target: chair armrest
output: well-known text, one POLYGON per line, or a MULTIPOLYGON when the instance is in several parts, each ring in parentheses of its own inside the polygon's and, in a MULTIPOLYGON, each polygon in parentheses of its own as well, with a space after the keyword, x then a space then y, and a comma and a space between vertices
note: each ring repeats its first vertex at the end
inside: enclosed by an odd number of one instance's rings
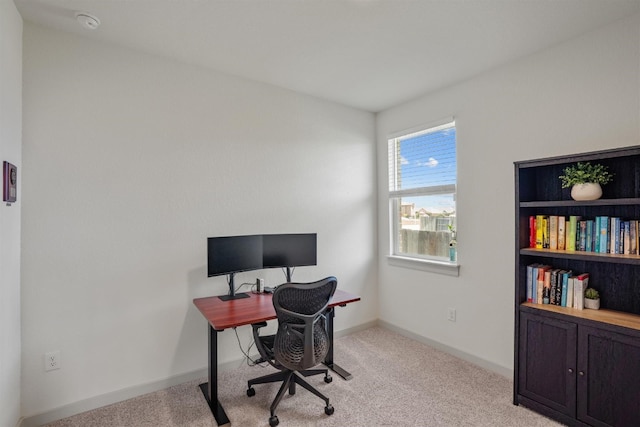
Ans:
POLYGON ((260 329, 267 326, 267 322, 260 322, 258 323, 252 324, 254 342, 262 360, 267 362, 273 366, 277 367, 274 363, 274 353, 273 349, 275 337, 275 335, 266 335, 260 336, 260 329))
POLYGON ((256 331, 260 328, 265 327, 267 326, 267 322, 265 321, 263 322, 262 322, 251 324, 252 327, 254 331, 256 331))

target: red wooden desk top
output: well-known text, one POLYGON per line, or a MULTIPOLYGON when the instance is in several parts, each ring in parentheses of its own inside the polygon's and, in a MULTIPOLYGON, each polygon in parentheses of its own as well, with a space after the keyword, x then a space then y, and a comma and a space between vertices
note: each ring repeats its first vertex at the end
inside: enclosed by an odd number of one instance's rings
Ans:
MULTIPOLYGON (((193 300, 194 304, 208 321, 214 329, 220 331, 228 328, 250 324, 270 320, 276 318, 275 310, 272 303, 272 294, 263 294, 247 293, 251 297, 241 299, 226 301, 222 301, 216 296, 212 297, 198 298, 193 300)), ((360 297, 341 290, 337 288, 328 307, 333 307, 359 301, 360 297)))

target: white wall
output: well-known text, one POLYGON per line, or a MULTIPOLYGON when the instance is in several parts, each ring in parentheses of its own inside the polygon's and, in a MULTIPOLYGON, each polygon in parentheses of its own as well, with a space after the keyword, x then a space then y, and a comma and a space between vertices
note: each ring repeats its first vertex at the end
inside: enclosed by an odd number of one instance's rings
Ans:
MULTIPOLYGON (((17 202, 8 206, 3 201, 0 207, 0 426, 16 426, 20 417, 21 328, 20 311, 20 240, 22 193, 21 173, 22 169, 21 151, 22 129, 22 20, 13 2, 0 1, 0 162, 7 161, 18 167, 18 187, 17 202)), ((0 182, 4 183, 0 176, 0 182)))
POLYGON ((426 340, 432 340, 452 349, 486 361, 499 371, 506 372, 513 369, 514 257, 514 161, 640 144, 640 14, 620 22, 461 83, 381 113, 377 117, 379 185, 379 279, 380 319, 426 340), (458 245, 461 268, 459 278, 389 266, 386 259, 389 245, 387 187, 386 138, 389 133, 429 123, 450 116, 456 117, 458 153, 458 245), (456 323, 447 321, 448 307, 457 309, 456 323))
MULTIPOLYGON (((207 324, 192 304, 192 298, 226 293, 225 278, 206 278, 206 236, 292 232, 318 232, 318 266, 298 268, 294 280, 313 280, 329 275, 337 275, 340 288, 363 296, 363 301, 340 310, 336 318, 337 331, 377 319, 375 115, 268 86, 25 23, 24 50, 24 114, 23 305, 23 414, 28 417, 85 399, 206 368, 207 324), (44 373, 43 353, 56 350, 61 352, 61 370, 44 373)), ((233 331, 225 331, 219 339, 221 363, 241 358, 233 331)), ((254 281, 259 273, 272 285, 285 281, 281 271, 241 273, 236 281, 254 281)), ((248 345, 251 328, 238 328, 242 341, 248 345)))

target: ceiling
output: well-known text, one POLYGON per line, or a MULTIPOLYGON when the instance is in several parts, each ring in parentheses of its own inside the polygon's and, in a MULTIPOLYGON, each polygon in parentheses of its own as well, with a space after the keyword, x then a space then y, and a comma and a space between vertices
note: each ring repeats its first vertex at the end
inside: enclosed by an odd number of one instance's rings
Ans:
POLYGON ((456 83, 493 68, 557 44, 640 11, 640 0, 14 0, 23 19, 49 27, 159 55, 304 93, 371 112, 377 112, 425 94, 456 83), (75 19, 75 11, 87 12, 99 18, 102 24, 95 30, 84 29, 75 19))

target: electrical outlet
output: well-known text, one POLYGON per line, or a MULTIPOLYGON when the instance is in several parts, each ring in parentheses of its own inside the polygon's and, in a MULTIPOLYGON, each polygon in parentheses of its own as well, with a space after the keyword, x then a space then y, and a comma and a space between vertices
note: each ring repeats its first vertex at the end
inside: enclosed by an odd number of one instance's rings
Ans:
POLYGON ((45 361, 45 371, 49 371, 53 370, 60 369, 60 351, 53 351, 55 352, 51 352, 45 353, 44 357, 45 361))
POLYGON ((455 322, 456 320, 456 309, 454 308, 448 308, 448 312, 447 319, 452 322, 455 322))

